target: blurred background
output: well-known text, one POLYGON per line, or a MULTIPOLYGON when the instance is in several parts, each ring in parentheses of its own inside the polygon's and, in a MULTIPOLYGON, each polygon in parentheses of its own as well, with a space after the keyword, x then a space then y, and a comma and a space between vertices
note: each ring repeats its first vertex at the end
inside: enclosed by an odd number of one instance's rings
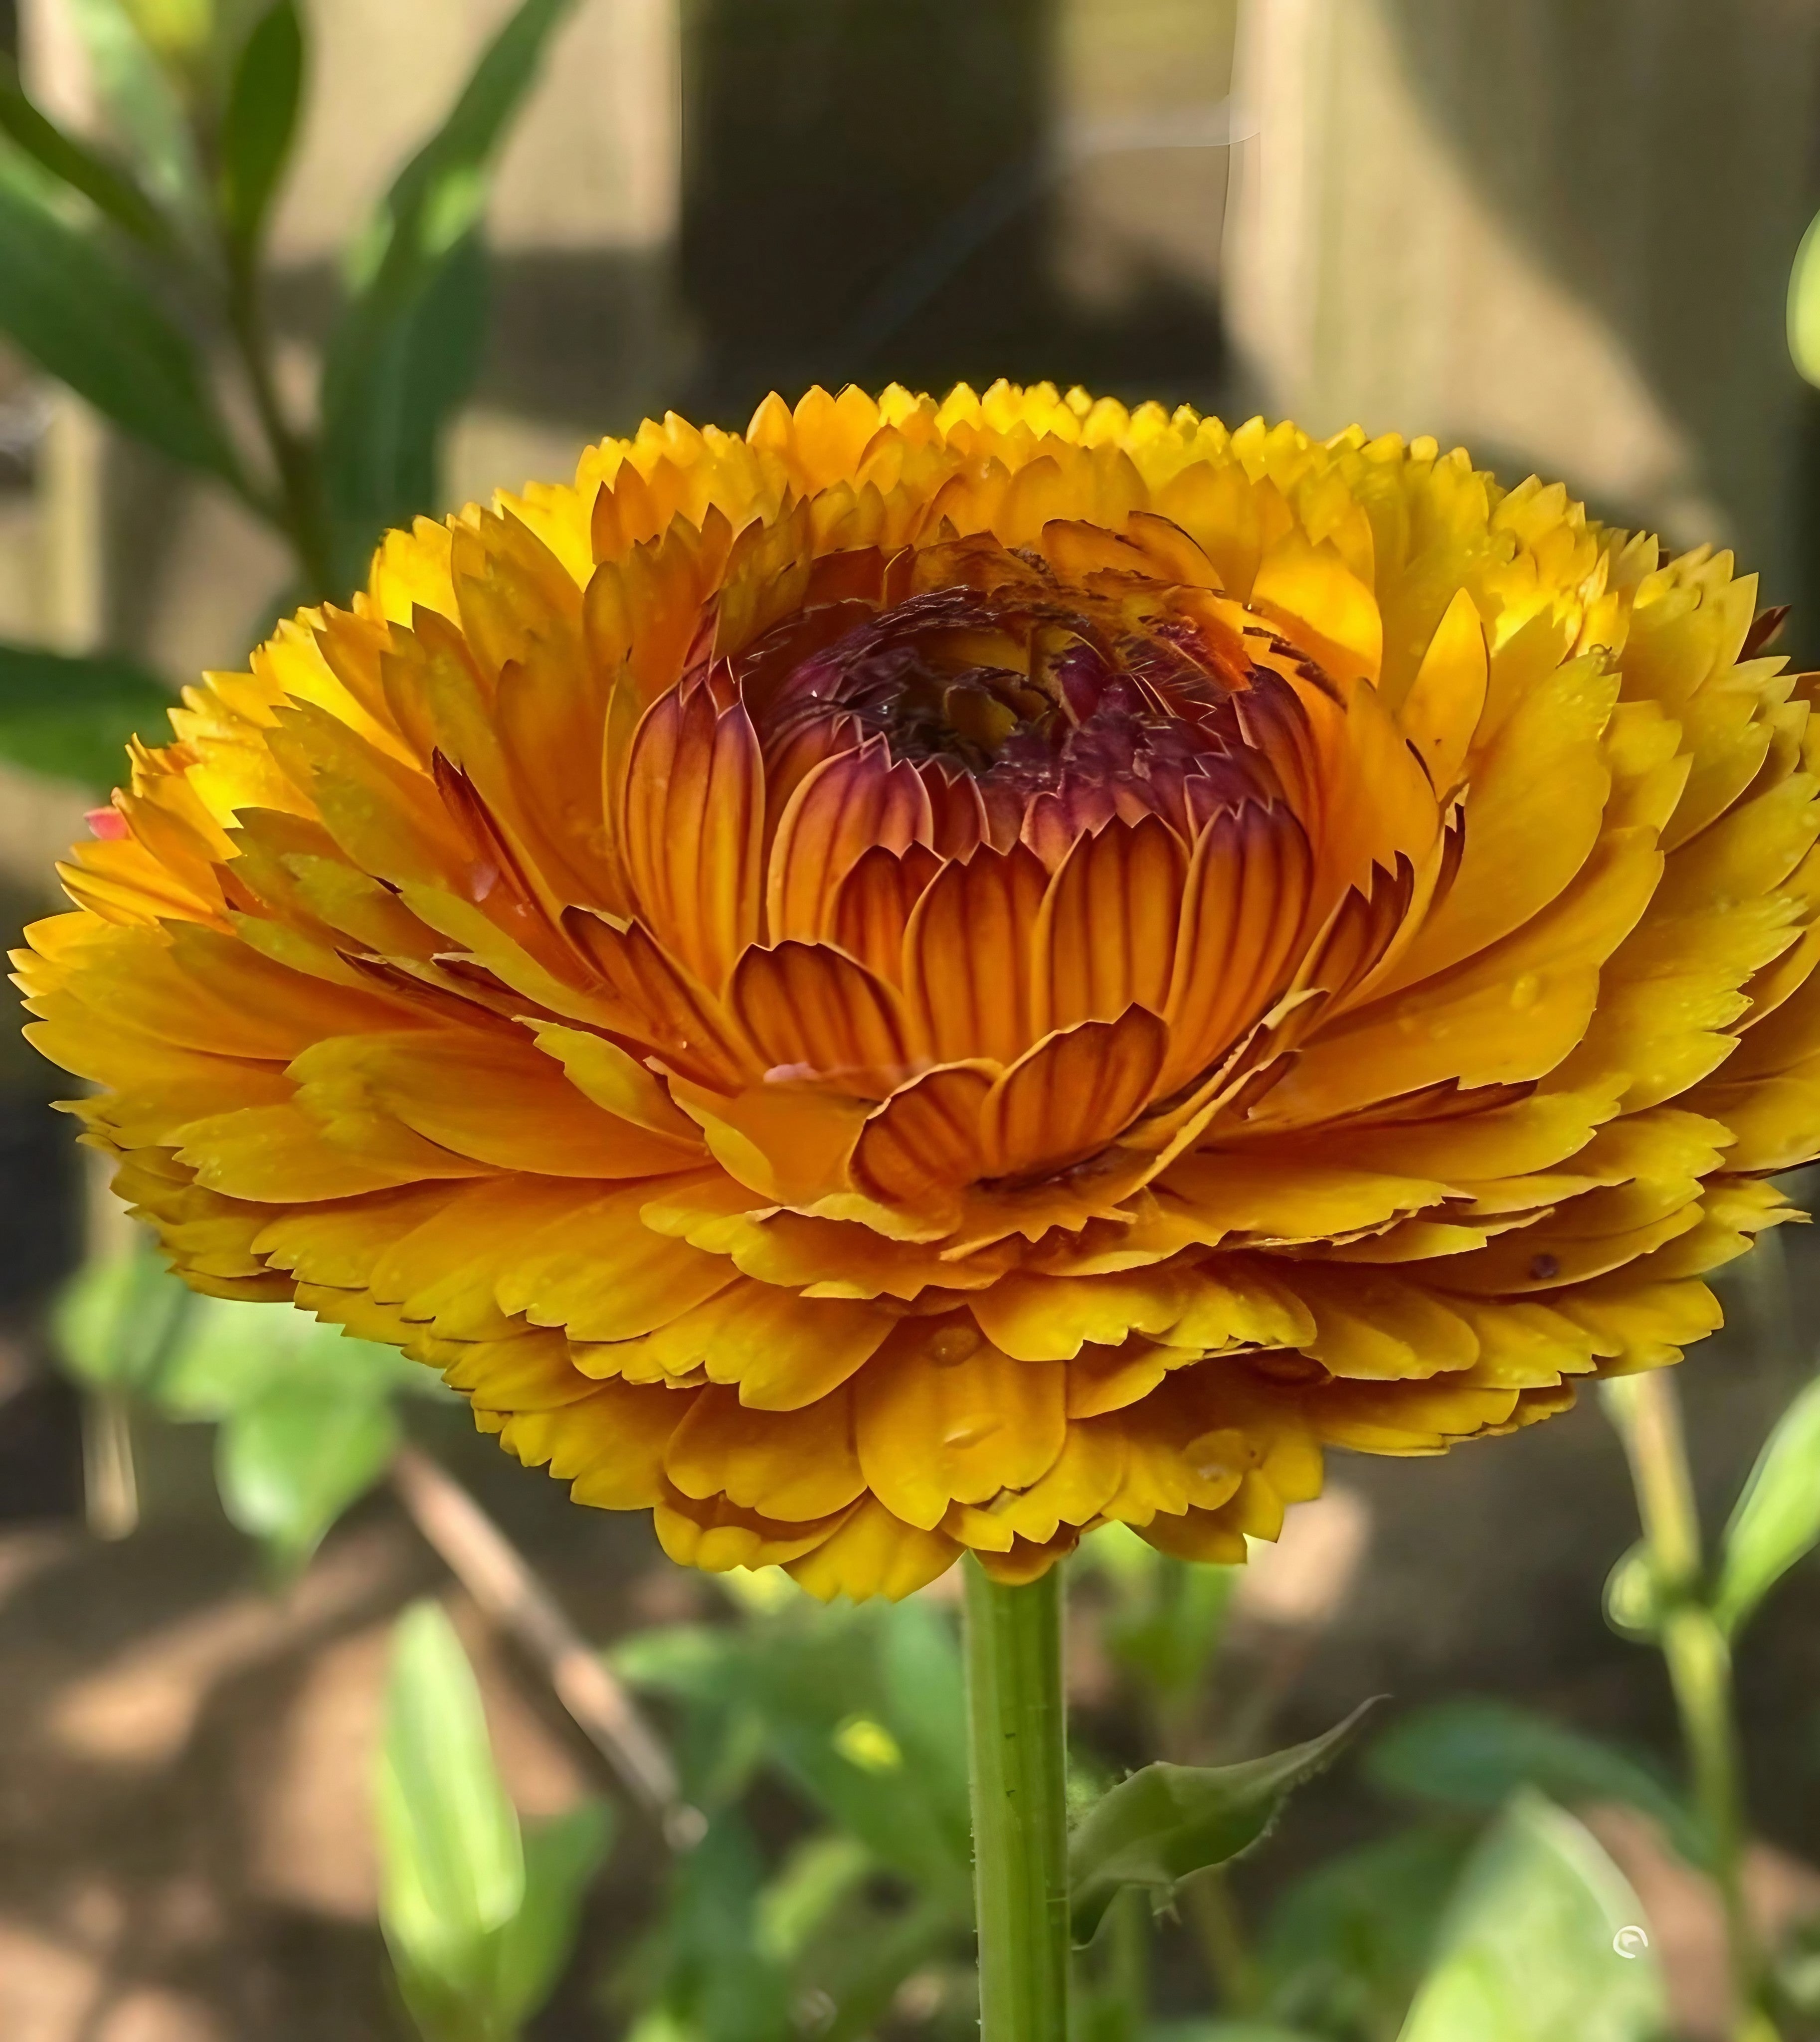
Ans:
MULTIPOLYGON (((1558 476, 1608 520, 1734 547, 1793 615, 1779 650, 1820 660, 1820 401, 1790 365, 1784 313, 1791 262, 1820 197, 1820 8, 1811 0, 578 0, 560 15, 489 165, 484 226, 491 274, 476 374, 441 445, 439 508, 571 470, 580 445, 669 408, 736 426, 770 388, 1047 379, 1121 396, 1462 442, 1505 481, 1558 476)), ((116 1252, 120 1231, 49 1105, 60 1087, 6 1023, 0 1055, 0 2042, 354 2042, 405 2032, 376 1922, 381 1879, 369 1809, 393 1621, 415 1597, 441 1597, 475 1664, 505 1786, 526 1819, 554 1818, 621 1788, 537 1664, 435 1551, 396 1482, 352 1500, 306 1567, 278 1564, 223 1514, 208 1401, 116 1395, 47 1314, 84 1255, 116 1252)), ((1215 1612, 1188 1612, 1191 1664, 1171 1735, 1225 1748, 1313 1734, 1373 1692, 1394 1697, 1385 1719, 1484 1695, 1673 1772, 1674 1715, 1659 1662, 1607 1625, 1600 1589, 1636 1530, 1619 1440, 1591 1401, 1546 1428, 1432 1463, 1335 1463, 1332 1490, 1215 1612)), ((297 582, 284 541, 228 487, 166 458, 0 343, 0 640, 134 663, 171 681, 238 662, 297 582)), ((280 402, 308 415, 354 239, 515 10, 507 0, 306 0, 303 122, 261 249, 280 402)), ((400 1421, 481 1504, 590 1642, 786 1620, 666 1564, 642 1525, 579 1510, 422 1398, 400 1421)), ((1405 1833, 1423 1769, 1392 1757, 1344 1768, 1303 1797, 1266 1855, 1153 1952, 1159 2019, 1205 2012, 1206 1952, 1233 2004, 1302 1960, 1281 1903, 1334 1855, 1405 1833)), ((1767 1934, 1820 1917, 1820 1578, 1798 1570, 1764 1611, 1739 1669, 1756 1828, 1748 1884, 1767 1934)), ((228 0, 0 0, 0 31, 36 105, 66 130, 146 160, 120 52, 146 51, 188 90, 261 11, 228 0)), ((744 2037, 734 2013, 650 2013, 681 1943, 652 1818, 628 1807, 533 2035, 744 2037)), ((1815 1260, 1796 1238, 1728 1285, 1729 1327, 1684 1372, 1696 1482, 1715 1524, 1813 1361, 1815 1260)), ((1649 1911, 1679 2036, 1727 2035, 1722 1928, 1711 1891, 1587 1744, 1573 1800, 1649 1911)), ((1157 1728, 1134 1699, 1131 1602, 1177 1594, 1130 1561, 1084 1577, 1073 1677, 1086 1734, 1112 1770, 1153 1755, 1157 1728)), ((0 763, 0 918, 10 931, 57 904, 51 865, 97 797, 78 777, 0 763)), ((953 1953, 937 1936, 855 2032, 950 2032, 953 1953)), ((1393 1983, 1334 1991, 1295 2032, 1395 2036, 1408 1955, 1375 1950, 1354 1964, 1393 1983)), ((748 1757, 751 1834, 770 1865, 806 1831, 801 1769, 794 1801, 748 1757)), ((644 1663, 660 1731, 702 1749, 686 1677, 644 1663)), ((782 2033, 842 2032, 815 1987, 781 2002, 782 2033)), ((1489 1804, 1482 1780, 1459 1790, 1446 1818, 1470 1826, 1489 1804)))

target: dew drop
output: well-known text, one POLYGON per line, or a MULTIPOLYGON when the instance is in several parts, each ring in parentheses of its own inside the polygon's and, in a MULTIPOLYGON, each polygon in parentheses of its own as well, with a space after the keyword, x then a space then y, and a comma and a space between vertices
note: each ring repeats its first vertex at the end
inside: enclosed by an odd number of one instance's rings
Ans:
POLYGON ((1540 990, 1540 979, 1535 973, 1524 973, 1519 977, 1512 985, 1510 995, 1510 1003, 1512 1008, 1520 1011, 1528 1009, 1536 1003, 1540 990))
POLYGON ((930 1361, 939 1367, 952 1367, 966 1360, 982 1344, 982 1337, 975 1328, 967 1325, 956 1323, 941 1327, 928 1340, 925 1351, 930 1361))

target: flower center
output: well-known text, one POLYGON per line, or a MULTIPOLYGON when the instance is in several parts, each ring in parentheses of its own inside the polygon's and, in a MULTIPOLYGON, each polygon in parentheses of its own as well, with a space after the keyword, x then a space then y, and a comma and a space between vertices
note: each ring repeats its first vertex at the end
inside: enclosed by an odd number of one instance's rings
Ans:
POLYGON ((1078 796, 1091 788, 1109 813, 1158 812, 1187 832, 1217 809, 1280 798, 1283 787, 1256 735, 1264 696, 1283 692, 1282 679, 1254 665, 1246 633, 1264 627, 1223 598, 1126 572, 1100 572, 1065 582, 1041 556, 973 540, 930 549, 915 562, 918 586, 880 609, 839 604, 839 625, 812 649, 761 642, 749 656, 784 671, 766 690, 761 728, 771 757, 839 727, 845 744, 881 739, 893 757, 954 782, 974 781, 988 813, 1011 816, 1046 795, 1078 796))

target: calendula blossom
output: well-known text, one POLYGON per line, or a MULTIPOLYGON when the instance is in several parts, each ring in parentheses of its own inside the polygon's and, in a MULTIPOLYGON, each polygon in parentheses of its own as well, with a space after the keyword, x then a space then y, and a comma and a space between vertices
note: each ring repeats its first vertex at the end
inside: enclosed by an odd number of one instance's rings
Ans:
POLYGON ((1658 1366, 1719 1321, 1703 1275, 1791 1211, 1768 1177, 1820 1149, 1819 827, 1808 689, 1753 644, 1754 584, 1728 558, 1600 527, 1557 485, 1505 489, 1431 440, 1306 434, 1007 386, 767 400, 744 437, 669 419, 587 451, 575 479, 388 537, 352 609, 304 611, 235 673, 193 688, 64 873, 78 911, 36 924, 21 962, 42 1049, 99 1088, 73 1107, 189 1283, 213 1294, 290 1301, 440 1368, 509 1449, 603 1507, 649 1509, 672 1556, 710 1569, 782 1562, 815 1594, 905 1593, 972 1548, 1000 1579, 1026 1580, 1111 1520, 1172 1554, 1233 1561, 1320 1486, 1323 1447, 1427 1454, 1562 1410, 1581 1379, 1658 1366))

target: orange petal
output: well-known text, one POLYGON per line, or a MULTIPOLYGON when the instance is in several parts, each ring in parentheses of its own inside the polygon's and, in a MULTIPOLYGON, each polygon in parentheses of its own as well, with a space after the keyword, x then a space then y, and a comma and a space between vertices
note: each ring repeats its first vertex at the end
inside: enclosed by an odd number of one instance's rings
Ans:
POLYGON ((759 1412, 744 1407, 733 1390, 710 1388, 698 1395, 666 1449, 665 1470, 671 1482, 685 1495, 702 1501, 717 1495, 770 1519, 803 1521, 824 1516, 852 1504, 866 1486, 854 1443, 851 1394, 843 1389, 790 1412, 759 1412))
POLYGON ((942 868, 941 859, 927 846, 916 843, 900 854, 879 845, 863 854, 839 884, 829 926, 829 939, 889 984, 902 986, 904 976, 904 943, 913 911, 926 888, 942 868))
POLYGON ((836 949, 789 939, 770 949, 748 949, 737 966, 729 996, 732 1009, 769 1067, 793 1077, 824 1079, 867 1097, 882 1098, 902 1076, 909 1056, 898 996, 890 986, 836 949))
POLYGON ((1313 864, 1306 835, 1287 809, 1248 806, 1215 816, 1198 838, 1183 889, 1180 924, 1164 1011, 1170 1029, 1169 1051, 1158 1084, 1165 1097, 1208 1071, 1271 1004, 1293 971, 1310 897, 1313 864))
POLYGON ((858 1602, 877 1594, 894 1602, 918 1590, 946 1571, 963 1550, 958 1542, 938 1531, 912 1526, 893 1516, 881 1502, 869 1496, 833 1533, 805 1556, 786 1563, 786 1570, 801 1588, 824 1603, 843 1594, 858 1602))
POLYGON ((1046 1038, 997 1080, 980 1110, 979 1128, 988 1176, 1009 1176, 1037 1171, 1059 1171, 1105 1148, 1138 1117, 1153 1092, 1168 1044, 1167 1029, 1156 1015, 1134 1006, 1115 1021, 1089 1021, 1046 1038))
POLYGON ((764 779, 758 740, 742 704, 719 711, 708 688, 684 686, 666 694, 646 713, 633 741, 627 771, 621 824, 625 864, 644 920, 660 943, 672 950, 710 991, 720 988, 743 948, 757 938, 759 917, 764 779))
POLYGON ((1005 1488, 1028 1488, 1052 1466, 1066 1440, 1065 1368, 1059 1363, 1015 1363, 983 1344, 961 1362, 946 1367, 908 1340, 896 1351, 874 1358, 857 1379, 855 1392, 858 1451, 870 1489, 894 1515, 928 1529, 941 1524, 951 1502, 985 1504, 1005 1488))
POLYGON ((526 1039, 473 1031, 425 1031, 331 1037, 316 1043, 293 1061, 290 1070, 300 1085, 299 1103, 312 1111, 366 1110, 388 1115, 443 1149, 504 1169, 594 1179, 646 1176, 688 1168, 701 1161, 699 1151, 602 1111, 569 1084, 557 1065, 526 1039))
POLYGON ((981 1174, 984 1159, 981 1132, 982 1112, 996 1074, 993 1066, 969 1062, 937 1067, 896 1093, 869 1118, 855 1151, 851 1171, 856 1184, 884 1203, 920 1210, 947 1207, 959 1189, 981 1174))
POLYGON ((1038 1034, 1088 1020, 1112 1020, 1134 1004, 1161 1013, 1170 988, 1182 902, 1185 861, 1179 838, 1160 818, 1145 816, 1134 826, 1117 821, 1076 842, 1049 883, 1035 930, 1034 1029, 1038 1034))
POLYGON ((767 912, 770 941, 796 937, 814 943, 823 937, 835 906, 835 889, 865 852, 879 844, 899 853, 931 835, 931 817, 927 793, 912 764, 892 762, 883 740, 876 738, 816 766, 792 793, 778 823, 767 870, 767 912))
POLYGON ((916 904, 904 943, 906 990, 918 1049, 936 1062, 986 1057, 1008 1065, 1043 1031, 1033 1023, 1032 964, 1047 877, 1036 855, 1019 843, 1004 853, 982 846, 965 862, 944 866, 916 904))

